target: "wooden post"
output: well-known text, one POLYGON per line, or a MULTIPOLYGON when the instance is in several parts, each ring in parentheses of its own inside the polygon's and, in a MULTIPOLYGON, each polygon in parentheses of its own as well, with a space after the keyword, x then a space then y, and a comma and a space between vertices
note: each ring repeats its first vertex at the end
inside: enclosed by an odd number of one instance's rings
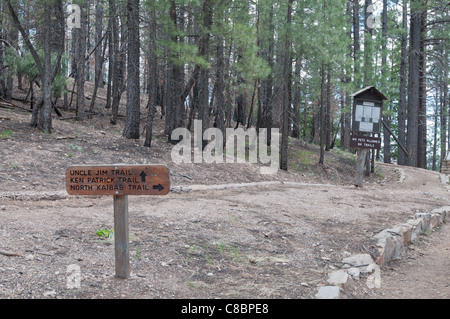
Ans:
POLYGON ((363 187, 363 181, 365 162, 367 154, 367 149, 364 149, 360 148, 358 149, 357 150, 357 160, 356 171, 355 186, 359 187, 363 187))
POLYGON ((170 189, 170 176, 168 168, 163 165, 118 165, 75 166, 71 166, 66 169, 66 189, 69 194, 74 195, 103 195, 114 196, 114 220, 115 254, 115 265, 116 277, 127 279, 130 277, 129 243, 128 202, 128 195, 165 195, 169 193, 170 189))
POLYGON ((115 263, 116 277, 121 278, 128 279, 130 276, 129 246, 128 207, 128 195, 121 196, 114 196, 114 226, 115 248, 115 263))

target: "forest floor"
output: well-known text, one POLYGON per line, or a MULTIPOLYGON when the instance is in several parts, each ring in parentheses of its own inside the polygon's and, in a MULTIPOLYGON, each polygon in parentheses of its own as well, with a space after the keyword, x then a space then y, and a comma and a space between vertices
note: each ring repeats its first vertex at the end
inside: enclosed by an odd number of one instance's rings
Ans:
MULTIPOLYGON (((435 208, 448 205, 449 194, 446 185, 441 185, 439 173, 406 167, 376 163, 375 174, 365 178, 364 188, 353 187, 355 155, 333 150, 325 153, 325 165, 318 165, 318 147, 290 139, 290 170, 272 175, 261 175, 258 164, 174 164, 169 156, 172 147, 163 133, 163 120, 157 120, 153 147, 145 148, 142 141, 130 141, 121 137, 122 122, 110 127, 107 112, 98 112, 92 119, 81 122, 74 121, 65 113, 66 120, 54 119, 54 132, 47 135, 29 127, 30 113, 18 108, 0 108, 0 252, 0 298, 244 298, 313 299, 320 286, 326 285, 327 274, 339 268, 342 258, 359 253, 375 253, 372 237, 382 230, 405 222, 414 217, 414 212, 428 212, 435 208), (99 229, 108 230, 113 228, 113 199, 109 196, 71 196, 65 192, 65 169, 71 165, 116 164, 166 164, 170 170, 173 191, 165 196, 129 196, 131 278, 126 280, 115 278, 114 241, 96 234, 99 229), (81 284, 74 288, 68 286, 72 264, 80 270, 81 284)), ((381 289, 369 289, 363 280, 351 284, 343 293, 344 298, 370 299, 395 298, 450 298, 450 249, 448 224, 443 226, 409 246, 401 260, 382 268, 381 289)), ((12 102, 18 106, 27 107, 17 101, 12 102)))

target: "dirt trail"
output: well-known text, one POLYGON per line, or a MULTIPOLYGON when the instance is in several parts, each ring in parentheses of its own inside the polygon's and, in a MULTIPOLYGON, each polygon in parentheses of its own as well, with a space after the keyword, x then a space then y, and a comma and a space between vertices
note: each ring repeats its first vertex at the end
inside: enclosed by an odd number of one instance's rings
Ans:
MULTIPOLYGON (((313 298, 320 286, 325 285, 329 273, 339 268, 344 257, 359 253, 376 254, 372 237, 384 229, 393 227, 414 217, 415 212, 427 212, 448 204, 449 194, 438 173, 417 169, 376 163, 376 173, 367 179, 363 189, 352 187, 354 156, 333 151, 327 153, 325 166, 317 165, 317 147, 291 140, 291 171, 263 177, 255 165, 174 165, 170 160, 170 149, 163 134, 163 120, 155 129, 155 146, 150 149, 122 138, 116 128, 100 131, 98 127, 109 120, 106 116, 93 119, 92 126, 55 120, 55 133, 51 135, 36 132, 28 127, 29 115, 0 110, 0 115, 12 118, 0 122, 0 132, 10 131, 0 142, 0 298, 313 298), (84 197, 70 196, 65 192, 64 173, 67 166, 99 163, 156 164, 164 163, 170 167, 173 191, 164 197, 129 196, 131 256, 131 278, 123 281, 114 277, 114 240, 98 236, 96 231, 113 229, 113 203, 111 197, 84 197), (76 287, 71 286, 74 268, 80 281, 76 287)), ((362 280, 345 291, 343 298, 449 298, 449 269, 448 224, 410 247, 401 261, 382 269, 381 289, 369 289, 362 280)))
POLYGON ((383 269, 382 278, 382 287, 375 292, 374 298, 399 299, 450 299, 450 232, 449 225, 444 225, 435 231, 422 237, 419 242, 409 248, 402 260, 394 262, 383 269))
MULTIPOLYGON (((416 211, 428 211, 444 204, 447 191, 440 183, 438 174, 406 168, 405 181, 388 185, 371 184, 361 189, 349 186, 293 184, 258 186, 172 193, 164 197, 143 197, 129 196, 132 276, 130 280, 114 279, 114 252, 112 240, 102 239, 96 235, 96 229, 111 229, 113 224, 112 199, 68 196, 57 200, 26 201, 2 200, 0 235, 2 249, 14 252, 20 255, 11 257, 0 255, 0 298, 265 298, 313 298, 319 286, 324 285, 328 273, 337 268, 341 259, 351 254, 373 251, 371 237, 379 231, 410 219, 416 211), (78 265, 81 275, 81 286, 76 289, 67 289, 68 265, 78 265)), ((449 297, 448 276, 449 249, 447 240, 432 246, 433 233, 411 251, 406 260, 382 270, 382 289, 370 290, 362 284, 357 284, 344 295, 349 298, 449 297), (429 263, 439 267, 436 271, 430 272, 429 263), (429 283, 418 284, 415 275, 429 283)), ((449 237, 446 224, 437 235, 449 237)))

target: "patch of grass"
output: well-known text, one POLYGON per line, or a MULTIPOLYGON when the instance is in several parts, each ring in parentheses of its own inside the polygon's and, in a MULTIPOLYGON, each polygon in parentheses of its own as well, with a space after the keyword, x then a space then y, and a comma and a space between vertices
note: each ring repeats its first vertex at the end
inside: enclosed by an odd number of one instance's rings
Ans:
POLYGON ((222 242, 220 242, 217 244, 219 251, 219 253, 222 254, 224 253, 226 248, 226 244, 222 242))
POLYGON ((299 173, 306 173, 310 175, 313 174, 313 167, 316 163, 318 160, 317 156, 314 151, 308 150, 304 150, 300 149, 290 153, 290 162, 289 164, 292 169, 299 173))
POLYGON ((301 165, 304 165, 309 166, 312 164, 315 157, 315 156, 314 152, 306 150, 298 150, 298 152, 294 153, 294 158, 297 163, 301 165))
POLYGON ((81 146, 72 144, 68 144, 69 151, 70 150, 80 152, 83 150, 81 146))
POLYGON ((104 238, 109 239, 113 237, 114 236, 114 232, 113 229, 97 229, 96 235, 97 235, 104 238))
POLYGON ((3 139, 9 138, 13 133, 14 132, 10 130, 6 130, 0 133, 0 138, 3 139))
POLYGON ((193 288, 195 287, 195 283, 190 281, 188 283, 187 281, 187 286, 193 288))
POLYGON ((238 247, 234 246, 232 246, 231 245, 229 254, 230 253, 232 257, 235 262, 239 263, 243 261, 243 259, 239 251, 238 247))
POLYGON ((192 258, 195 254, 196 260, 204 260, 207 264, 211 265, 214 261, 218 261, 222 262, 225 260, 233 260, 234 262, 241 263, 245 261, 245 259, 237 246, 229 244, 225 242, 221 241, 214 242, 205 244, 194 244, 190 245, 187 251, 185 261, 188 265, 192 260, 192 258))
POLYGON ((134 258, 139 259, 141 258, 141 248, 139 245, 136 250, 136 253, 134 254, 134 258))
POLYGON ((73 144, 68 144, 67 147, 71 152, 70 152, 67 154, 68 158, 73 158, 76 152, 82 152, 83 150, 83 148, 81 146, 73 144))

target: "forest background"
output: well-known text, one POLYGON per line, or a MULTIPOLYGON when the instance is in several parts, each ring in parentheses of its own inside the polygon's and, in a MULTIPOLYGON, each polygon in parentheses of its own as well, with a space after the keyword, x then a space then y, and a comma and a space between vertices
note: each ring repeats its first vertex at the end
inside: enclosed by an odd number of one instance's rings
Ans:
POLYGON ((386 0, 337 0, 333 1, 287 0, 275 2, 267 0, 173 0, 167 1, 145 0, 36 0, 0 0, 0 101, 12 101, 15 88, 27 93, 26 100, 32 110, 30 125, 48 133, 52 133, 52 116, 61 114, 55 101, 62 98, 64 111, 72 110, 79 121, 94 116, 99 109, 108 111, 111 125, 118 125, 120 99, 127 99, 123 135, 127 139, 144 139, 144 145, 151 147, 153 122, 158 108, 165 123, 165 133, 170 144, 172 130, 181 127, 192 128, 194 118, 203 121, 202 131, 214 126, 224 131, 226 127, 261 128, 279 128, 282 134, 280 168, 288 171, 288 145, 291 138, 321 145, 319 162, 323 163, 325 152, 335 147, 350 152, 352 93, 373 85, 389 99, 384 104, 383 119, 387 126, 382 131, 383 149, 368 154, 368 160, 377 158, 385 162, 438 170, 450 146, 449 134, 450 130, 448 85, 450 22, 449 14, 450 2, 443 0, 390 1, 386 0), (85 81, 94 82, 94 93, 87 105, 84 93, 85 81), (97 87, 107 87, 106 101, 96 98, 97 87), (148 95, 144 121, 141 116, 141 95, 148 95), (398 144, 405 145, 406 154, 398 144))

